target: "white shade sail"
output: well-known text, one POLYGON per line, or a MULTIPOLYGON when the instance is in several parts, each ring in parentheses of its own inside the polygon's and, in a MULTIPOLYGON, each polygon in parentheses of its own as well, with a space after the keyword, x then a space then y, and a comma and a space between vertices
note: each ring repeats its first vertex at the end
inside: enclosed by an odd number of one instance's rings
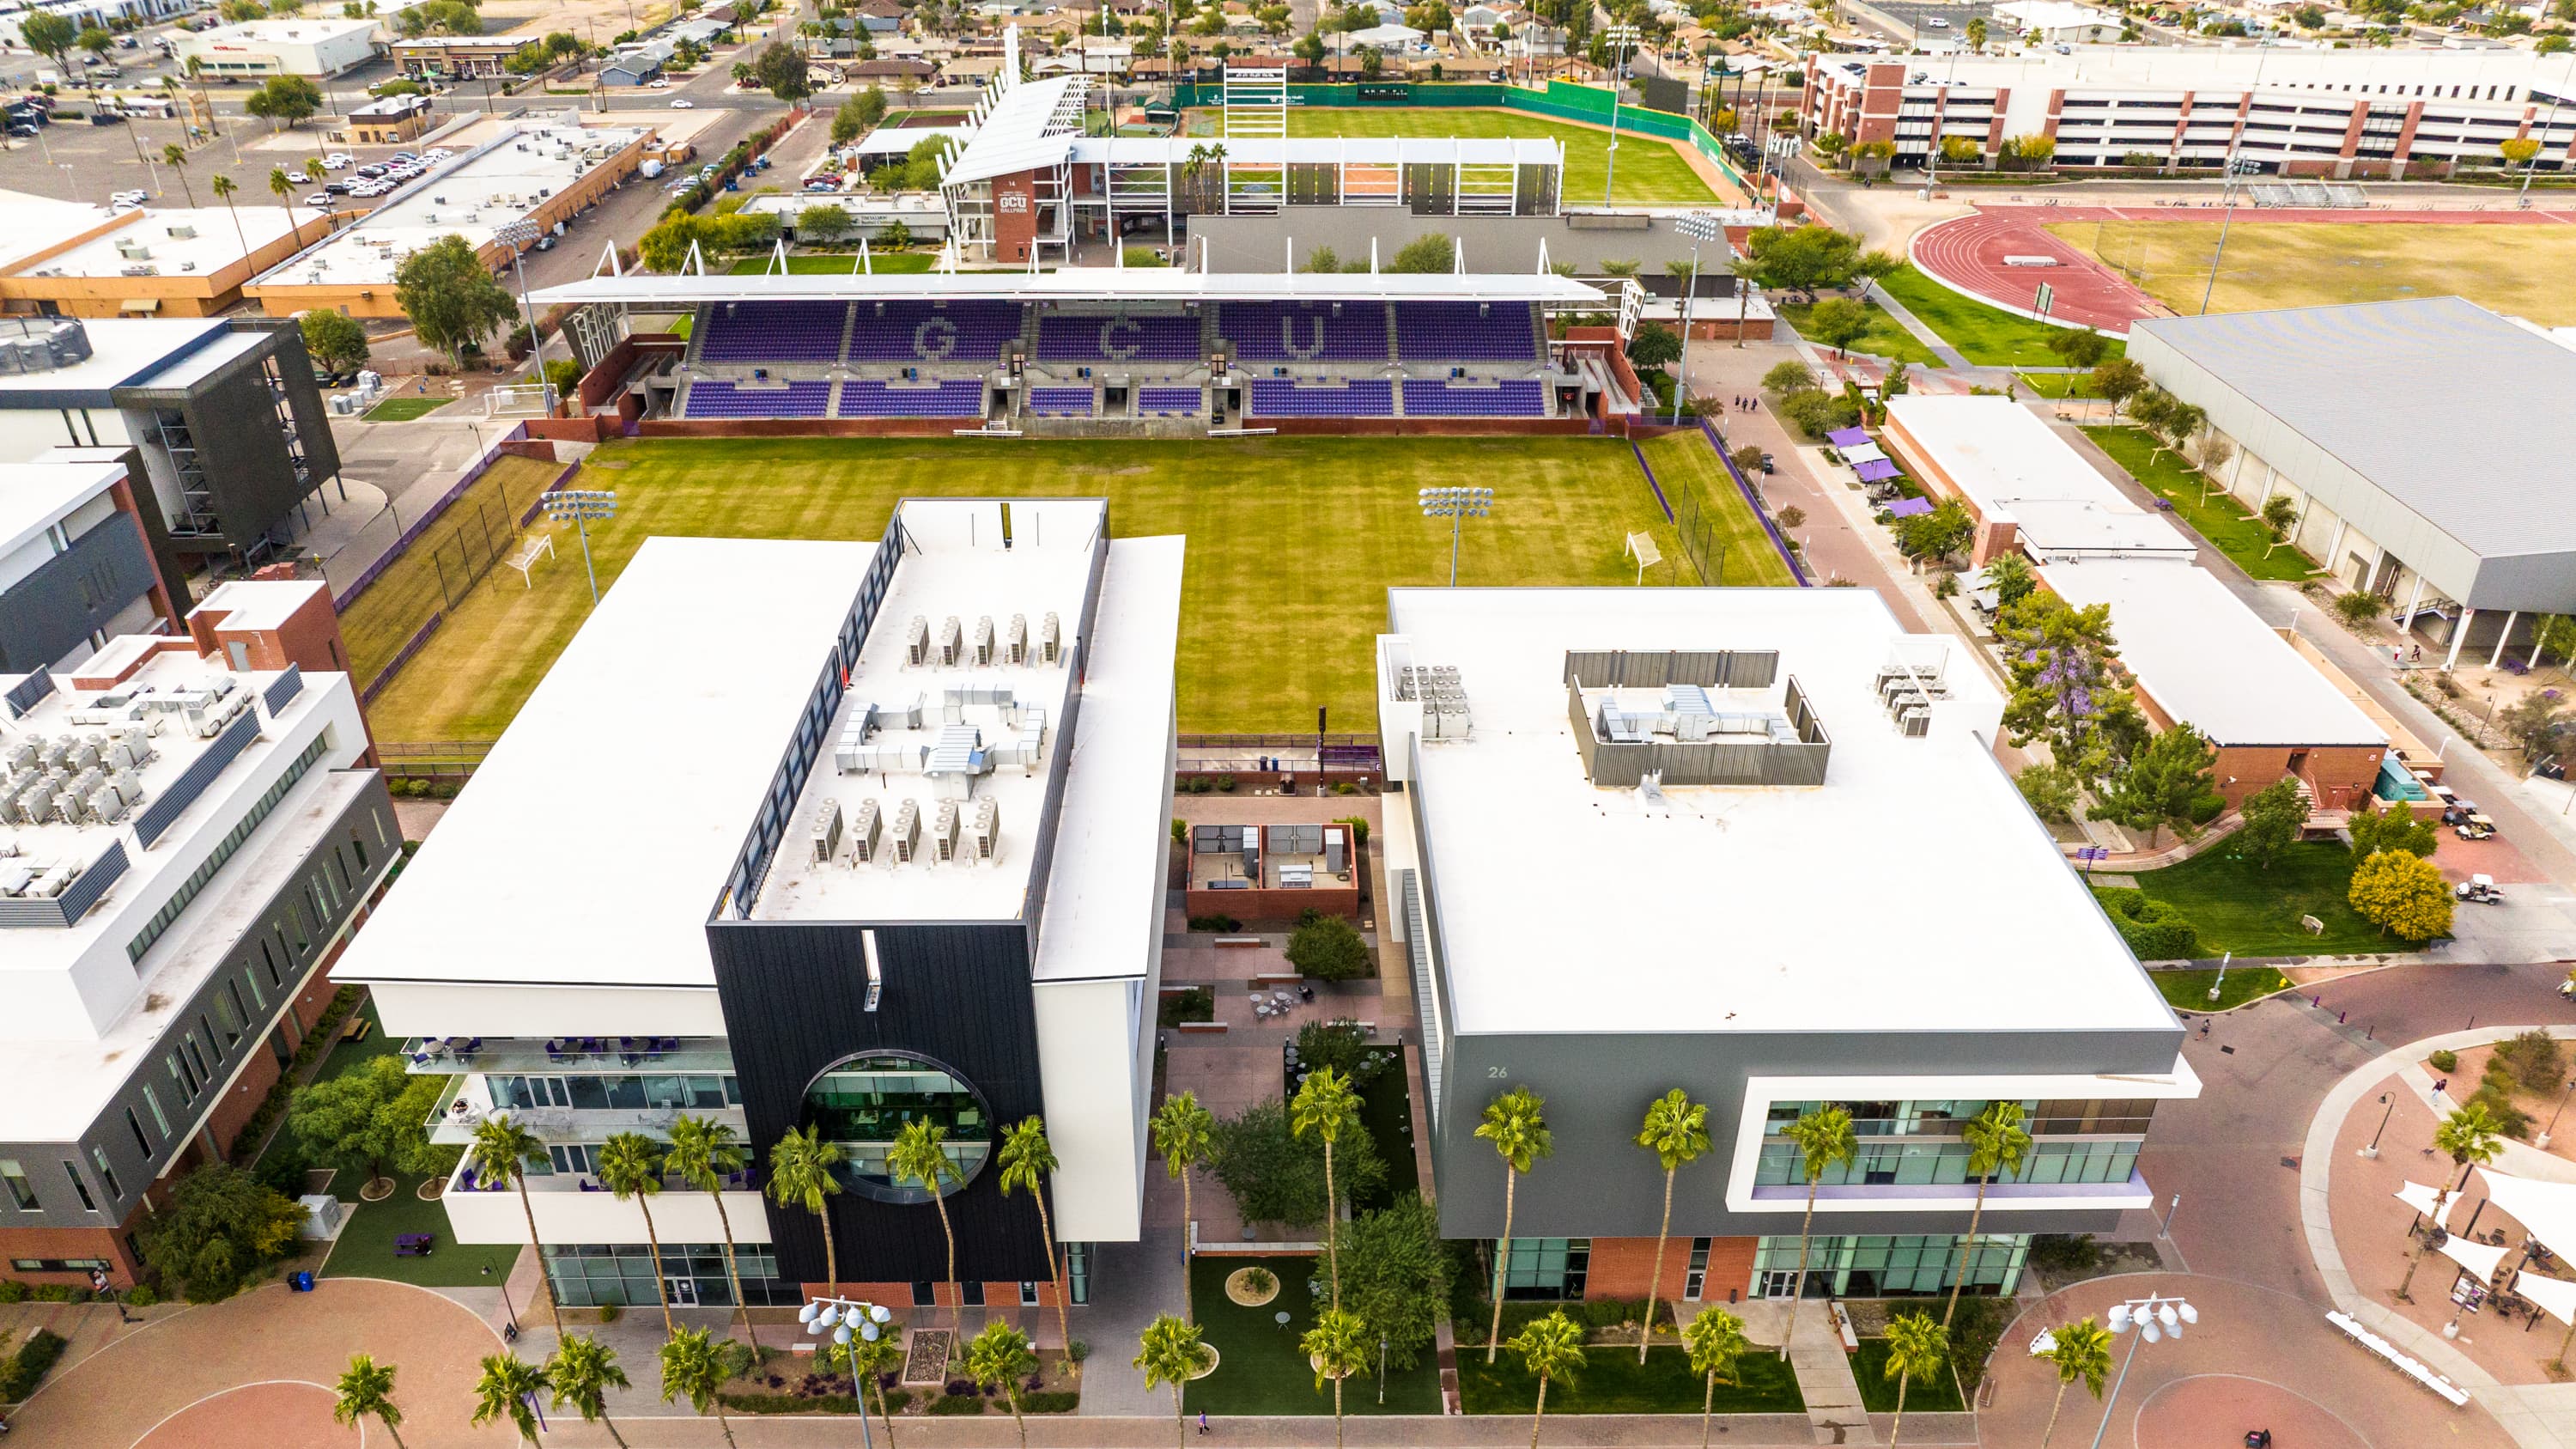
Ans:
POLYGON ((2435 1215, 2435 1198, 2439 1188, 2406 1181, 2394 1195, 2418 1213, 2435 1216, 2435 1221, 2447 1229, 2447 1223, 2443 1220, 2457 1206, 2459 1194, 2451 1193, 2441 1202, 2441 1215, 2435 1215))
POLYGON ((2543 1277, 2527 1271, 2516 1273, 2514 1291, 2562 1322, 2576 1325, 2576 1282, 2543 1277))
POLYGON ((2554 1183, 2510 1176, 2482 1167, 2479 1172, 2494 1206, 2521 1224, 2528 1234, 2555 1248, 2576 1246, 2576 1184, 2554 1183))
POLYGON ((2440 1251, 2475 1274, 2482 1283, 2491 1282, 2497 1268, 2509 1250, 2501 1246, 2491 1246, 2463 1237, 2451 1236, 2442 1245, 2440 1251))

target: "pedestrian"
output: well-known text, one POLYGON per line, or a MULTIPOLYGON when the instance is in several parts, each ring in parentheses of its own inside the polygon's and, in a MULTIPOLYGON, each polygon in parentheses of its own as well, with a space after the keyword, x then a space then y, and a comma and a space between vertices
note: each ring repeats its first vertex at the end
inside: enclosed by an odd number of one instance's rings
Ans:
POLYGON ((1206 1411, 1202 1410, 1198 1416, 1197 1431, 1199 1435, 1206 1435, 1211 1431, 1206 1411))
POLYGON ((2403 668, 2405 662, 2402 648, 2392 647, 2392 666, 2403 668))
POLYGON ((2411 656, 2411 662, 2420 664, 2422 656, 2421 644, 2417 644, 2412 647, 2411 656))

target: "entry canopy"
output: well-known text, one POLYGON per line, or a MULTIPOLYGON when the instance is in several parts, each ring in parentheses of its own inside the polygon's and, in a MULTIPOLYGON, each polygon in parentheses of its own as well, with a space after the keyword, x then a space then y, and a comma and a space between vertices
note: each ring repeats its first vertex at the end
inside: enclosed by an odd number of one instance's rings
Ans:
POLYGON ((2530 1235, 2549 1245, 2576 1247, 2576 1184, 2552 1183, 2510 1176, 2485 1168, 2478 1169, 2495 1207, 2519 1222, 2530 1235))

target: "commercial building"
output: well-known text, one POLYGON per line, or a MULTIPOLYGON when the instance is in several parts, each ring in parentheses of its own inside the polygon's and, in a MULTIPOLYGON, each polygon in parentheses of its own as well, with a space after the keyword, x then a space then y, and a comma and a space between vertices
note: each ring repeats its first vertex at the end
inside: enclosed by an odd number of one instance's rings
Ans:
POLYGON ((381 98, 351 109, 343 119, 350 142, 363 145, 393 145, 418 138, 430 129, 434 104, 428 95, 399 95, 381 98))
POLYGON ((43 12, 69 21, 78 29, 96 28, 115 29, 119 24, 136 25, 148 24, 191 12, 199 8, 195 0, 31 0, 13 0, 0 6, 0 44, 24 47, 22 25, 29 16, 43 12))
POLYGON ((317 80, 341 75, 381 54, 392 39, 391 17, 406 4, 384 5, 379 12, 353 18, 340 15, 250 20, 174 36, 174 58, 183 65, 194 59, 205 73, 221 79, 262 79, 273 76, 294 76, 317 80))
POLYGON ((2550 406, 2496 410, 2498 398, 2559 398, 2576 386, 2576 351, 2458 297, 2146 320, 2132 324, 2130 352, 2156 383, 2206 411, 2211 429, 2236 445, 2223 482, 2249 508, 2281 493, 2299 508, 2294 539, 2347 590, 2366 590, 2388 601, 2394 621, 2441 649, 2447 666, 2483 648, 2487 664, 2500 663, 2508 647, 2529 642, 2541 616, 2576 612, 2576 524, 2563 505, 2576 485, 2576 433, 2563 409, 2550 406), (2492 425, 2456 427, 2456 419, 2493 417, 2492 425))
POLYGON ((571 114, 512 122, 486 142, 441 163, 353 225, 293 255, 249 283, 244 290, 273 318, 322 307, 360 318, 401 316, 393 286, 403 258, 450 235, 461 236, 495 269, 507 264, 511 249, 495 239, 500 227, 523 221, 551 231, 593 204, 641 165, 650 129, 630 126, 584 126, 571 114))
POLYGON ((2576 97, 2565 61, 2524 51, 2125 46, 1987 55, 1858 57, 1823 53, 1809 57, 1800 101, 1802 129, 1811 136, 1837 132, 1855 143, 1890 142, 1898 166, 1920 166, 1941 140, 1960 137, 1995 158, 2007 140, 2046 137, 2054 142, 2053 165, 2059 170, 2134 165, 2218 169, 2232 152, 2251 173, 2339 179, 2446 173, 2454 163, 2497 166, 2499 143, 2522 136, 2539 139, 2541 170, 2565 170, 2576 138, 2576 97))
POLYGON ((1909 393, 1888 399, 1884 441, 1928 494, 1959 499, 1978 525, 1970 549, 1970 563, 1981 567, 1998 555, 2019 550, 2036 562, 2082 558, 2156 558, 2191 563, 2196 545, 2162 517, 2137 507, 2026 406, 1999 396, 1938 396, 1909 393))
POLYGON ((1990 8, 1995 29, 2007 29, 2038 44, 2108 44, 2119 40, 2127 23, 2121 15, 2068 0, 2006 0, 1990 8))
POLYGON ((2198 1095, 2177 1021, 1993 757, 2003 699, 1948 635, 1907 635, 1872 590, 1394 589, 1377 653, 1378 707, 1392 797, 1380 833, 1391 899, 1382 918, 1404 934, 1415 978, 1440 1229, 1449 1238, 1494 1239, 1504 1226, 1503 1163, 1474 1132, 1486 1103, 1517 1086, 1544 1096, 1556 1153, 1519 1179, 1505 1292, 1511 1298, 1639 1297, 1647 1290, 1666 1181, 1654 1155, 1633 1145, 1648 1102, 1676 1087, 1709 1108, 1710 1151, 1678 1173, 1661 1294, 1677 1300, 1935 1293, 1952 1283, 1975 1196, 1960 1127, 1996 1099, 2022 1103, 2035 1144, 2023 1166, 1991 1184, 1965 1279, 1974 1292, 2012 1292, 2032 1233, 2101 1232, 2157 1199, 2136 1164, 2158 1102, 2198 1095), (1806 1282, 1797 1273, 1805 1178, 1785 1128, 1818 1103, 1842 1104, 1855 1119, 1861 1153, 1822 1178, 1806 1282), (1922 818, 1942 820, 1943 846, 1881 871, 1859 862, 1855 843, 1893 838, 1922 818))
POLYGON ((243 286, 256 275, 330 233, 329 214, 304 207, 263 206, 139 209, 118 213, 102 207, 42 206, 22 215, 11 194, 0 199, 15 219, 14 254, 0 259, 0 312, 85 317, 213 317, 241 302, 243 286))
MULTIPOLYGON (((1051 1293, 1032 1197, 1001 1195, 992 1158, 1001 1127, 1041 1113, 1062 1164, 1046 1188, 1077 1300, 1087 1291, 1091 1245, 1139 1236, 1175 756, 1173 668, 1183 556, 1179 538, 1112 540, 1103 501, 906 500, 879 543, 651 538, 479 768, 337 975, 370 984, 387 1028, 408 1035, 420 1070, 463 1074, 436 1139, 459 1140, 501 1113, 545 1139, 528 1192, 555 1285, 567 1304, 654 1301, 642 1219, 596 1185, 594 1151, 614 1131, 663 1134, 682 1111, 730 1122, 759 1155, 792 1128, 816 1127, 846 1154, 828 1216, 843 1288, 898 1305, 951 1302, 940 1218, 924 1188, 888 1172, 889 1139, 910 1120, 941 1126, 955 1177, 943 1185, 964 1303, 1038 1303, 1051 1293), (579 908, 567 909, 563 867, 599 849, 597 802, 650 780, 651 842, 581 876, 579 908)), ((758 1166, 722 1195, 750 1301, 790 1304, 827 1279, 823 1229, 812 1214, 767 1203, 758 1166)), ((678 1302, 727 1303, 716 1205, 703 1193, 673 1193, 653 1212, 678 1302)), ((520 1204, 460 1170, 443 1201, 457 1241, 527 1242, 520 1204)))
POLYGON ((184 631, 188 589, 157 509, 142 507, 129 471, 137 456, 129 450, 59 448, 26 463, 0 464, 0 672, 23 674, 71 665, 118 635, 184 631))
POLYGON ((225 1155, 331 997, 328 968, 399 854, 400 838, 349 680, 311 642, 339 637, 324 584, 233 582, 196 610, 186 636, 119 638, 77 669, 0 677, 0 1044, 0 1274, 21 1282, 83 1284, 92 1268, 130 1285, 139 1263, 136 1230, 175 1175, 225 1155))
POLYGON ((482 36, 429 36, 394 40, 388 50, 403 77, 416 80, 460 80, 505 77, 509 60, 541 41, 539 36, 522 34, 482 36))
POLYGON ((330 508, 323 487, 338 477, 339 457, 299 329, 293 323, 253 319, 140 320, 0 317, 0 459, 22 461, 58 447, 135 449, 149 493, 180 556, 225 555, 244 563, 258 562, 291 540, 310 503, 330 508))

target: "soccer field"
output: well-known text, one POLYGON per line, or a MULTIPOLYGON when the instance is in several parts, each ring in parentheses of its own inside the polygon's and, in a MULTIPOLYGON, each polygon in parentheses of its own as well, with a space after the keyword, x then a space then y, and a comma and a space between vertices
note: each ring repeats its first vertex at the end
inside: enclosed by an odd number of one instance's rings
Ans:
MULTIPOLYGON (((1355 137, 1556 139, 1566 148, 1561 202, 1569 207, 1601 205, 1608 168, 1608 130, 1552 121, 1521 112, 1496 109, 1433 107, 1290 107, 1287 114, 1292 137, 1355 137)), ((1618 160, 1616 203, 1629 205, 1701 203, 1717 201, 1716 194, 1670 142, 1624 132, 1618 160)), ((1190 112, 1190 137, 1214 139, 1218 128, 1215 110, 1190 112)))
MULTIPOLYGON (((1451 531, 1418 511, 1417 487, 1471 482, 1497 489, 1492 517, 1466 521, 1458 573, 1462 585, 1625 585, 1636 577, 1622 545, 1627 532, 1649 531, 1672 566, 1650 570, 1648 583, 1696 583, 1626 441, 1607 438, 1255 439, 1230 443, 1014 442, 789 438, 610 442, 595 452, 572 486, 616 490, 619 516, 590 534, 603 589, 648 535, 877 539, 895 502, 907 496, 1107 496, 1117 536, 1187 534, 1189 543, 1178 676, 1180 728, 1198 733, 1311 729, 1316 705, 1328 706, 1334 728, 1365 730, 1374 723, 1371 638, 1384 627, 1386 587, 1446 583, 1451 531)), ((566 526, 528 588, 500 569, 460 605, 370 710, 377 737, 393 742, 496 738, 590 610, 578 543, 566 526)))
MULTIPOLYGON (((2555 326, 2576 325, 2576 229, 2541 225, 2374 222, 2286 223, 2240 220, 2227 230, 2224 262, 2208 310, 2223 312, 2458 295, 2497 311, 2555 326)), ((2047 230, 2124 273, 2157 300, 2187 316, 2201 311, 2221 222, 2107 221, 2054 223, 2047 230)))

